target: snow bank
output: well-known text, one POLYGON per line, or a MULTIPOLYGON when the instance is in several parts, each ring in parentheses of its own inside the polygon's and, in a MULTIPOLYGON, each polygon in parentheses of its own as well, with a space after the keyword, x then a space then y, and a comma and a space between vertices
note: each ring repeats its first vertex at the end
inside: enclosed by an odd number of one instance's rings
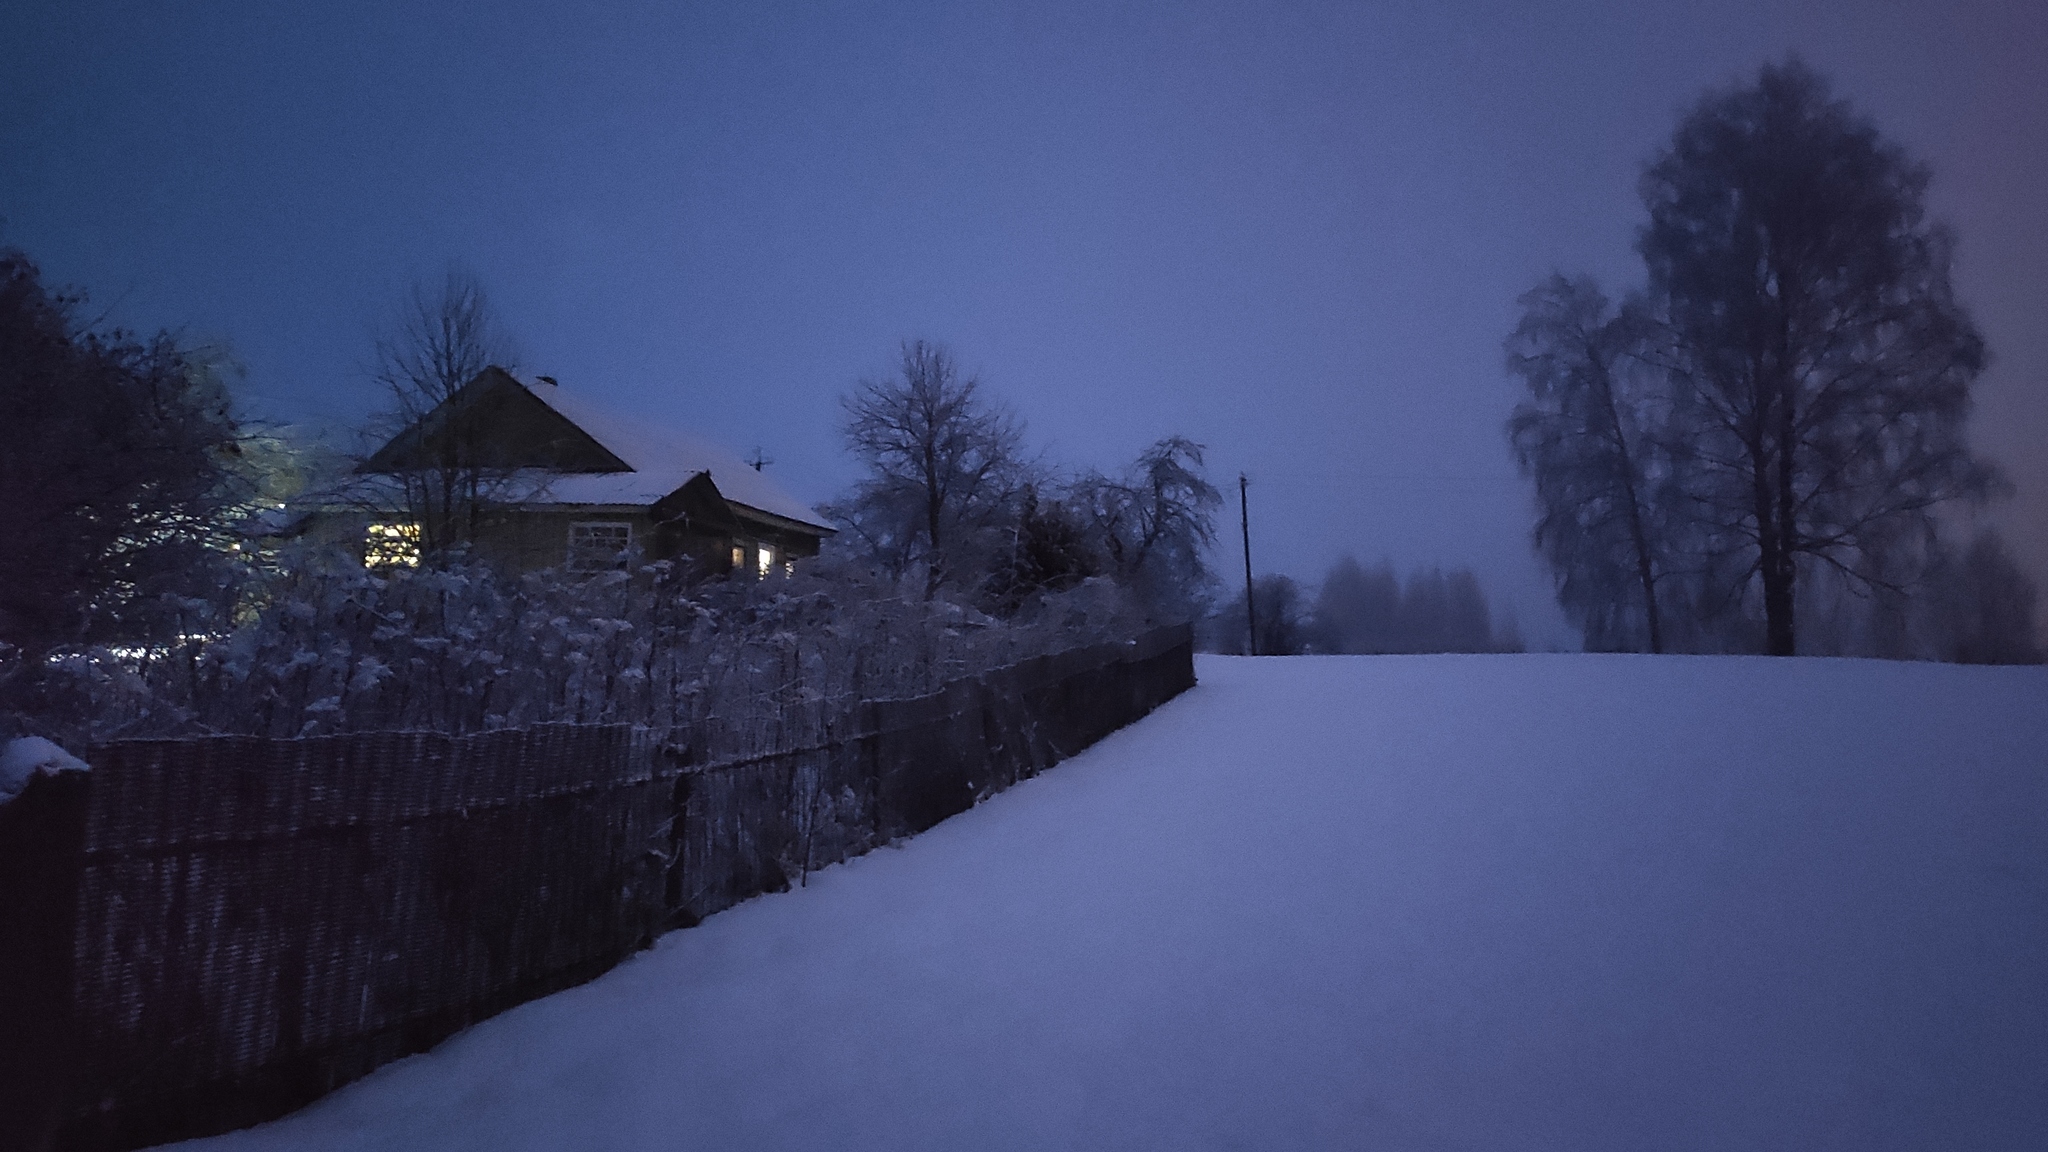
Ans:
POLYGON ((1199 687, 1080 756, 907 843, 810 876, 809 888, 758 899, 677 934, 596 982, 516 1009, 278 1123, 194 1145, 217 1152, 287 1149, 1512 1149, 1517 1150, 2040 1149, 2048 1113, 2048 672, 1848 661, 1576 656, 1202 658, 1199 687))
POLYGON ((38 773, 53 774, 66 771, 88 771, 88 765, 70 754, 56 744, 42 737, 21 737, 8 741, 0 751, 0 804, 11 800, 25 788, 31 777, 38 773))

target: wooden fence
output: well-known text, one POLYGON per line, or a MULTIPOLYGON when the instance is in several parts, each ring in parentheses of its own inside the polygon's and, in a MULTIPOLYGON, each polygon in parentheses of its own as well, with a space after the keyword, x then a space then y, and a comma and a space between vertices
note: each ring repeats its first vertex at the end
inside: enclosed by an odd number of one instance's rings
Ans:
POLYGON ((0 811, 0 1149, 128 1149, 270 1119, 503 1009, 591 978, 670 928, 799 880, 804 873, 929 827, 1133 721, 1194 683, 1189 630, 1172 627, 1138 639, 1035 658, 911 700, 866 702, 835 726, 826 744, 736 762, 693 764, 688 750, 705 742, 617 726, 554 725, 454 738, 425 733, 378 733, 285 740, 240 737, 116 742, 91 750, 92 772, 39 778, 0 811))

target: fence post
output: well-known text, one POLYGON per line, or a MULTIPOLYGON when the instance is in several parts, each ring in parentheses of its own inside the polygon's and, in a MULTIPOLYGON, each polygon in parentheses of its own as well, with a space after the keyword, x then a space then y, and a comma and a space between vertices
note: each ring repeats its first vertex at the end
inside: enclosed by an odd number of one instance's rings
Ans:
POLYGON ((72 1020, 74 939, 91 777, 87 772, 35 776, 15 799, 0 806, 0 1148, 37 1152, 52 1146, 68 1102, 79 1057, 72 1020))

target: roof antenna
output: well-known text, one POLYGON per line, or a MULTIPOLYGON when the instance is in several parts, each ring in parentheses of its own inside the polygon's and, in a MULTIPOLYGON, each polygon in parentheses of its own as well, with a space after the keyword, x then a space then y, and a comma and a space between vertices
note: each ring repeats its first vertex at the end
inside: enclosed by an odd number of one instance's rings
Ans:
POLYGON ((752 450, 750 456, 743 462, 750 466, 759 473, 766 465, 774 463, 773 458, 765 456, 761 447, 757 445, 752 450))
POLYGON ((535 378, 538 382, 554 387, 558 386, 558 382, 554 377, 546 375, 540 375, 535 378))

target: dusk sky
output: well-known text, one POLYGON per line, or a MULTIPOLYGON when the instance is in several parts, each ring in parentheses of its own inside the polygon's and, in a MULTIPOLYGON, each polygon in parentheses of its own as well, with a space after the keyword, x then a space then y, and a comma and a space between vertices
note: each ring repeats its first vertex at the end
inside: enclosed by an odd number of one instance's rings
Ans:
POLYGON ((333 429, 359 425, 383 400, 365 373, 375 329, 411 283, 460 262, 478 275, 520 346, 520 366, 627 411, 773 456, 772 474, 805 500, 826 500, 854 475, 837 437, 838 397, 862 377, 888 374, 902 338, 939 339, 1020 415, 1050 463, 1115 468, 1169 432, 1207 444, 1213 480, 1227 487, 1250 473, 1256 565, 1313 581, 1335 557, 1472 566, 1536 645, 1574 645, 1527 544, 1532 502, 1501 433, 1518 391, 1501 364, 1518 297, 1552 270, 1593 272, 1615 292, 1639 283, 1637 172, 1700 95, 1795 51, 1934 172, 1930 205, 1959 235, 1958 290, 1991 344, 1971 434, 2018 490, 1992 514, 2044 587, 2048 563, 2048 4, 897 4, 7 4, 0 13, 0 243, 25 248, 52 282, 85 288, 115 323, 230 343, 248 369, 243 392, 253 414, 333 429))

